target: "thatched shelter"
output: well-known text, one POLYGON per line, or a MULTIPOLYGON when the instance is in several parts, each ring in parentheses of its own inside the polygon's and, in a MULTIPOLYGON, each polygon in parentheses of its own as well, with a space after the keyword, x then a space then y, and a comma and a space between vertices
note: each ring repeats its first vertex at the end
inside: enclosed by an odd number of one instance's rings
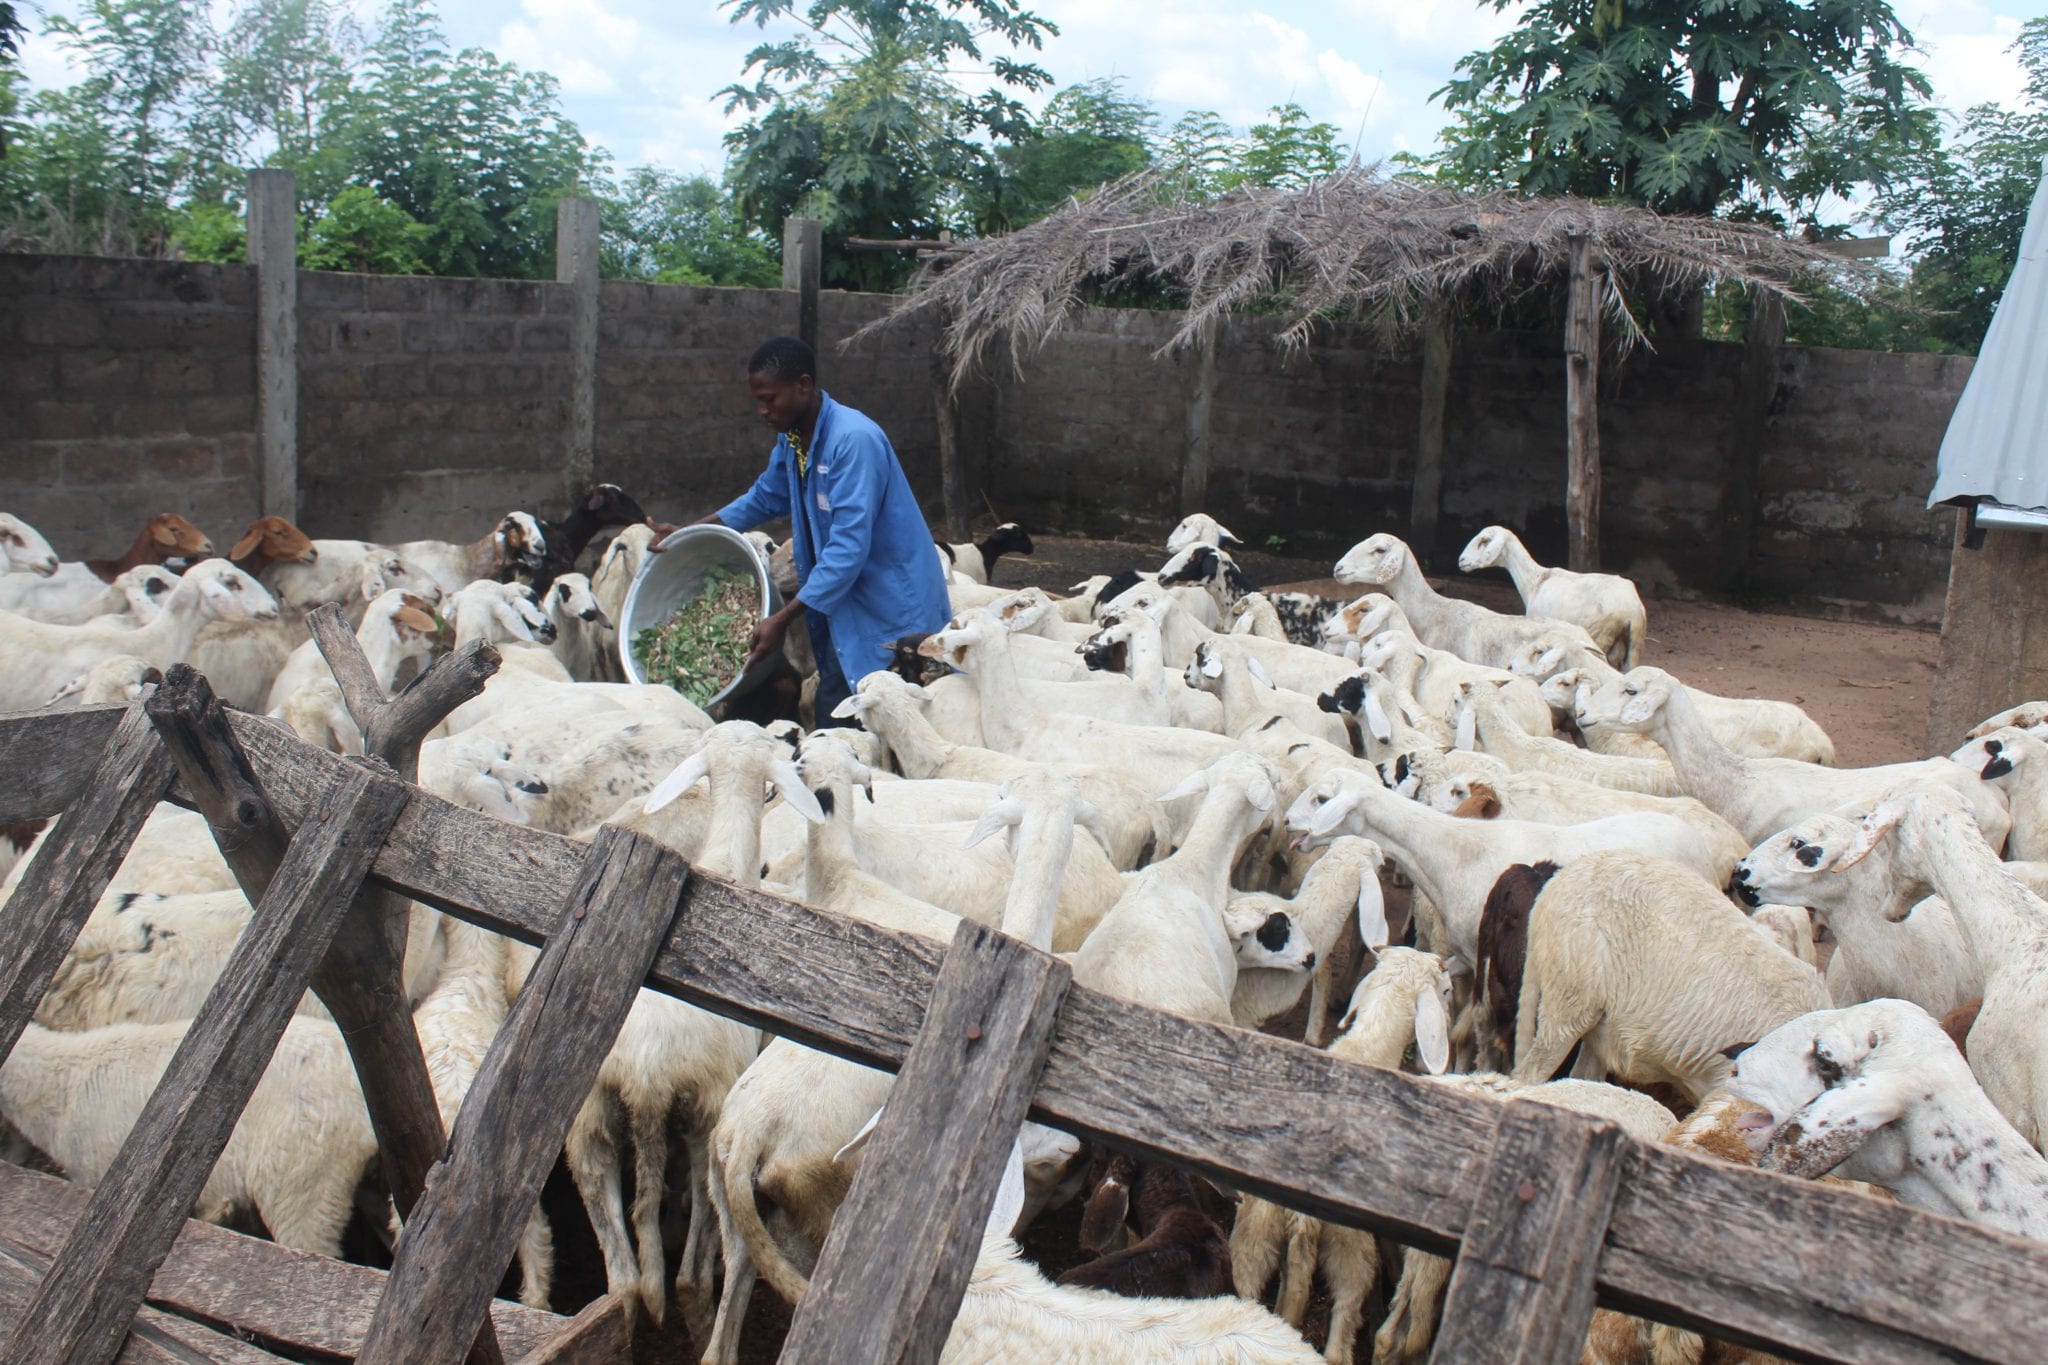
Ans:
MULTIPOLYGON (((1210 202, 1189 202, 1157 171, 1131 176, 1010 235, 957 245, 929 261, 900 305, 874 328, 934 310, 944 318, 944 364, 956 389, 1001 339, 1018 365, 1053 336, 1083 304, 1125 285, 1163 284, 1186 296, 1186 320, 1164 350, 1211 348, 1220 316, 1258 302, 1290 317, 1282 344, 1305 345, 1319 319, 1335 315, 1375 319, 1394 332, 1420 330, 1423 343, 1423 397, 1412 532, 1425 540, 1435 526, 1453 306, 1460 300, 1565 286, 1571 567, 1592 569, 1598 562, 1599 459, 1595 394, 1603 315, 1625 347, 1645 338, 1629 297, 1725 282, 1741 283, 1769 305, 1781 336, 1783 303, 1802 274, 1856 272, 1821 246, 1794 242, 1767 228, 1578 199, 1473 194, 1353 167, 1300 189, 1244 189, 1210 202)), ((1198 508, 1205 483, 1205 453, 1192 451, 1182 502, 1198 508)))

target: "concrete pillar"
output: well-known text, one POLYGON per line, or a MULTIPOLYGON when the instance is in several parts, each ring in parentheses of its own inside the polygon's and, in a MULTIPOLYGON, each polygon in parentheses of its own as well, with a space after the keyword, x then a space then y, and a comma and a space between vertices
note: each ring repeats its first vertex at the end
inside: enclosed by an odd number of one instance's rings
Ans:
POLYGON ((557 203, 557 281, 570 287, 570 351, 572 387, 563 476, 565 498, 574 506, 594 481, 594 455, 599 296, 599 209, 594 199, 564 198, 557 203))
POLYGON ((1188 380, 1187 400, 1184 416, 1184 438, 1179 497, 1179 510, 1182 517, 1207 511, 1209 462, 1211 439, 1211 413, 1214 395, 1216 351, 1220 321, 1212 321, 1204 329, 1194 349, 1188 380))
POLYGON ((1422 351, 1418 406, 1417 456, 1411 490, 1408 543, 1426 567, 1434 562, 1440 514, 1445 442, 1445 423, 1454 325, 1447 303, 1431 303, 1419 329, 1422 351))
POLYGON ((298 521, 298 415, 296 201, 294 173, 286 170, 262 169, 250 172, 247 197, 247 255, 256 272, 257 449, 261 511, 294 522, 298 521))
POLYGON ((798 323, 796 335, 815 351, 819 344, 819 300, 822 254, 822 225, 819 220, 792 217, 785 221, 783 248, 783 288, 798 293, 798 323))
POLYGON ((2027 701, 2048 698, 2048 534, 1986 529, 1981 548, 1973 550, 1963 545, 1962 516, 1958 516, 1944 620, 1929 715, 1928 753, 1948 753, 1962 743, 1964 732, 1993 713, 2027 701))

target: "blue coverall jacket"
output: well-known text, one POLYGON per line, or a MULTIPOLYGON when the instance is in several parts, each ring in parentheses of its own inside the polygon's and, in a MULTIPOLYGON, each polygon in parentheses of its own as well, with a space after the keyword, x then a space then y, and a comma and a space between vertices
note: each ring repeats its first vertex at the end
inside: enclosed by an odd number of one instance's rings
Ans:
POLYGON ((834 653, 849 686, 888 663, 888 643, 902 635, 939 630, 951 616, 951 607, 932 537, 890 442, 875 421, 822 393, 806 475, 800 478, 787 437, 777 439, 766 469, 747 492, 718 511, 719 521, 736 530, 749 530, 778 517, 790 516, 799 595, 808 607, 826 617, 834 653))

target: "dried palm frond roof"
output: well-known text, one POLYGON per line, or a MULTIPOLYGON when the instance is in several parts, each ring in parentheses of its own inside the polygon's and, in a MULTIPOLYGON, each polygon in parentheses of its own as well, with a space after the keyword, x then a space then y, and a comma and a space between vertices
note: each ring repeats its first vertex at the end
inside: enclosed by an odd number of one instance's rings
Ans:
POLYGON ((1163 283, 1187 296, 1182 326, 1162 350, 1188 346, 1225 313, 1259 300, 1278 302, 1289 322, 1279 336, 1283 345, 1304 345, 1317 317, 1338 311, 1402 324, 1422 305, 1565 278, 1571 237, 1587 236, 1602 280, 1603 306, 1627 345, 1643 335, 1623 293, 1626 282, 1672 290, 1725 280, 1795 299, 1792 281, 1803 274, 1829 271, 1853 288, 1874 273, 1764 227, 1574 198, 1479 194, 1379 175, 1375 168, 1351 168, 1299 189, 1243 189, 1207 203, 1180 198, 1160 172, 1139 172, 1011 234, 962 244, 925 265, 902 303, 857 336, 933 309, 946 320, 945 346, 957 386, 995 340, 1007 336, 1017 359, 1043 345, 1087 298, 1120 284, 1163 283))

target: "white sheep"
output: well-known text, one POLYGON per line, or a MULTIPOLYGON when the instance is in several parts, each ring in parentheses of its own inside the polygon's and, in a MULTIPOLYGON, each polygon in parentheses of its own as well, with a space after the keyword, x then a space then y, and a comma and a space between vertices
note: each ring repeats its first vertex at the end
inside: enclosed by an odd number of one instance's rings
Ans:
MULTIPOLYGON (((1313 978, 1306 1037, 1312 1044, 1321 1041, 1334 965, 1332 954, 1347 921, 1360 924, 1362 941, 1371 947, 1374 936, 1385 937, 1384 896, 1378 873, 1385 854, 1369 839, 1340 838, 1320 851, 1291 900, 1263 892, 1232 892, 1226 906, 1231 915, 1286 913, 1312 946, 1318 964, 1313 978)), ((1298 972, 1241 968, 1232 993, 1232 1019, 1244 1027, 1257 1027, 1295 1007, 1309 982, 1298 972)))
POLYGON ((141 699, 143 686, 161 684, 162 672, 148 661, 131 655, 115 655, 101 660, 69 683, 50 699, 50 706, 119 704, 124 705, 141 699))
POLYGON ((2036 733, 2015 727, 2004 727, 1967 742, 1950 755, 1951 760, 1974 772, 2005 795, 2011 817, 2011 827, 2004 845, 2004 856, 2011 860, 2034 861, 2048 860, 2048 744, 2036 733))
MULTIPOLYGON (((1742 756, 1787 758, 1828 766, 1834 763, 1835 750, 1831 737, 1796 704, 1767 698, 1729 698, 1689 686, 1685 687, 1715 738, 1725 747, 1742 756)), ((1578 686, 1599 687, 1623 675, 1595 650, 1579 644, 1533 642, 1510 657, 1508 667, 1516 674, 1541 681, 1572 673, 1569 695, 1563 697, 1561 720, 1579 723, 1574 707, 1578 686)), ((1588 717, 1580 729, 1590 743, 1612 741, 1617 735, 1595 719, 1588 717)))
POLYGON ((52 573, 12 572, 0 574, 0 609, 36 620, 77 623, 75 613, 103 596, 107 584, 123 571, 145 563, 161 564, 174 573, 181 573, 215 552, 210 538, 176 513, 161 513, 148 520, 124 554, 111 560, 61 561, 52 573))
POLYGON ((1152 699, 1155 713, 1174 726, 1217 733, 1223 730, 1223 705, 1217 697, 1188 687, 1183 675, 1166 670, 1159 622, 1149 613, 1133 608, 1109 608, 1078 649, 1089 670, 1121 673, 1131 678, 1152 699))
POLYGON ((386 591, 400 589, 437 603, 445 596, 438 580, 391 549, 359 540, 313 539, 311 560, 273 563, 263 568, 260 578, 287 616, 300 620, 320 605, 337 605, 352 626, 359 624, 366 605, 386 591))
MULTIPOLYGON (((209 1221, 222 1222, 235 1210, 254 1210, 277 1243, 293 1249, 337 1258, 358 1183, 378 1149, 347 1049, 332 1023, 297 1017, 290 1021, 200 1194, 195 1212, 209 1221)), ((186 1033, 186 1024, 120 1025, 78 1033, 55 1031, 30 1023, 0 1069, 0 1114, 60 1165, 72 1179, 91 1187, 103 1178, 186 1033)))
POLYGON ((1806 815, 1861 801, 1871 801, 1896 786, 1923 777, 1954 788, 1968 804, 1994 848, 2002 845, 2012 822, 2002 795, 1975 773, 1945 758, 1867 768, 1834 769, 1782 758, 1745 758, 1730 752, 1713 737, 1690 694, 1669 673, 1645 667, 1619 677, 1595 691, 1580 690, 1579 709, 1588 718, 1651 736, 1665 749, 1686 793, 1710 806, 1753 841, 1761 841, 1806 815))
POLYGON ((60 561, 47 540, 27 522, 12 514, 0 513, 0 573, 21 573, 48 579, 58 572, 60 561))
POLYGON ((1983 980, 1983 1003, 1968 1036, 1967 1057, 1985 1093, 2030 1144, 2041 1146, 2048 1116, 2048 905, 1998 860, 1962 799, 1951 788, 1915 781, 1887 795, 1862 820, 1858 843, 1837 864, 1850 867, 1888 840, 1892 845, 1893 873, 1927 884, 1954 908, 1983 980))
POLYGON ((1635 585, 1627 578, 1613 574, 1577 572, 1538 564, 1511 530, 1495 524, 1479 532, 1460 553, 1459 570, 1468 573, 1495 566, 1504 567, 1512 579, 1528 616, 1568 622, 1584 628, 1611 663, 1622 669, 1637 667, 1647 632, 1647 614, 1635 585))
POLYGON ((181 576, 157 564, 142 564, 118 574, 98 596, 86 600, 70 611, 43 611, 34 618, 53 624, 83 624, 96 621, 109 626, 120 625, 132 628, 147 624, 160 614, 164 598, 176 587, 181 576))
POLYGON ((1787 953, 1811 967, 1817 967, 1817 951, 1813 935, 1813 917, 1805 907, 1779 904, 1762 904, 1749 912, 1750 922, 1787 953))
POLYGON ((1669 797, 1686 795, 1676 769, 1667 759, 1610 755, 1583 750, 1547 735, 1528 734, 1506 711, 1492 685, 1461 683, 1457 727, 1459 748, 1477 745, 1520 771, 1542 771, 1613 789, 1669 797))
MULTIPOLYGON (((423 664, 435 651, 439 626, 434 614, 434 603, 403 590, 392 588, 368 604, 355 633, 373 677, 388 694, 398 690, 401 667, 408 661, 423 664)), ((304 686, 331 681, 332 675, 317 645, 309 639, 295 649, 273 681, 264 710, 273 715, 281 715, 288 699, 304 686)))
POLYGON ((545 567, 547 549, 544 535, 537 520, 526 512, 516 511, 505 514, 488 534, 473 542, 462 544, 433 540, 405 542, 388 547, 407 562, 425 572, 449 595, 478 580, 496 580, 507 570, 539 571, 545 567))
POLYGON ((1517 1016, 1515 1078, 1529 1084, 1551 1077, 1576 1043, 1582 1049, 1577 1075, 1593 1079, 1610 1074, 1639 1083, 1670 1082, 1696 1101, 1725 1080, 1729 1062, 1723 1050, 1762 1035, 1790 1018, 1828 1004, 1819 975, 1753 929, 1713 884, 1677 864, 1641 853, 1594 853, 1565 864, 1542 889, 1529 913, 1526 955, 1517 1016))
POLYGON ((1813 1175, 1827 1170, 1889 1188, 1905 1203, 2039 1241, 2048 1241, 2048 1163, 1995 1108, 1935 1019, 1909 1002, 1881 999, 1847 1008, 1817 1011, 1788 1021, 1740 1053, 1726 1089, 1734 1097, 1760 1105, 1769 1113, 1737 1122, 1762 1155, 1762 1167, 1813 1175))
POLYGON ((275 619, 277 606, 257 582, 225 560, 214 559, 193 566, 164 600, 164 611, 151 623, 134 629, 95 622, 76 626, 54 625, 17 616, 0 616, 0 710, 30 710, 44 705, 76 677, 101 659, 124 654, 142 658, 162 670, 185 659, 203 626, 211 620, 275 619))
POLYGON ((1223 733, 1240 739, 1265 725, 1275 716, 1284 717, 1300 730, 1333 745, 1349 748, 1350 740, 1343 720, 1308 697, 1276 687, 1261 663, 1248 655, 1234 637, 1221 636, 1202 642, 1186 666, 1184 677, 1187 686, 1217 695, 1223 709, 1223 733))
POLYGON ((1242 543, 1236 536, 1213 517, 1205 513, 1194 513, 1182 519, 1168 536, 1164 547, 1171 555, 1193 545, 1206 545, 1218 548, 1242 543))
POLYGON ((1465 820, 1422 806, 1385 788, 1375 773, 1335 770, 1304 792, 1287 813, 1287 825, 1305 842, 1327 839, 1341 832, 1372 837, 1411 877, 1441 915, 1451 951, 1474 965, 1482 910, 1493 885, 1509 866, 1547 861, 1565 866, 1575 859, 1615 850, 1654 852, 1679 861, 1697 877, 1722 885, 1741 854, 1714 847, 1680 818, 1643 812, 1562 826, 1499 819, 1465 820))
POLYGON ((1585 631, 1569 623, 1501 615, 1477 604, 1439 595, 1424 578, 1407 544, 1387 533, 1379 533, 1353 547, 1336 563, 1335 576, 1340 582, 1382 587, 1408 617, 1414 636, 1435 648, 1447 650, 1468 661, 1505 669, 1512 653, 1535 640, 1581 640, 1592 643, 1585 631))
POLYGON ((1667 797, 1614 789, 1539 770, 1515 771, 1481 777, 1453 771, 1449 764, 1410 761, 1417 783, 1413 798, 1438 810, 1471 818, 1507 818, 1544 824, 1565 825, 1639 812, 1669 815, 1689 823, 1710 846, 1741 859, 1749 850, 1740 832, 1701 803, 1688 797, 1667 797))
POLYGON ((1848 807, 1844 811, 1809 816, 1762 842, 1736 866, 1731 888, 1744 904, 1785 903, 1803 906, 1822 918, 1837 942, 1825 975, 1833 1004, 1843 1007, 1886 996, 1909 1000, 1938 1017, 1983 995, 1983 978, 1952 906, 1939 896, 1927 896, 1913 877, 1894 875, 1891 844, 1885 842, 1854 858, 1862 840, 1858 819, 1868 807, 1848 807))
POLYGON ((1427 647, 1405 630, 1391 628, 1376 632, 1358 644, 1357 664, 1383 673, 1395 685, 1413 695, 1418 704, 1448 724, 1456 724, 1462 683, 1496 683, 1500 700, 1516 723, 1531 735, 1548 737, 1553 730, 1551 709, 1537 684, 1509 672, 1466 662, 1450 652, 1427 647))
MULTIPOLYGON (((1292 1327, 1301 1328, 1316 1272, 1320 1269, 1333 1297, 1324 1357, 1335 1365, 1349 1365, 1366 1298, 1377 1282, 1379 1263, 1377 1239, 1369 1232, 1326 1222, 1256 1198, 1246 1198, 1239 1204, 1230 1239, 1234 1286, 1241 1297, 1257 1302, 1277 1268, 1281 1272, 1275 1309, 1292 1327)), ((1440 959, 1411 949, 1381 946, 1373 969, 1355 990, 1330 1054, 1355 1063, 1397 1070, 1411 1045, 1427 1070, 1440 1073, 1448 1064, 1451 985, 1440 959)))
POLYGON ((545 595, 544 608, 557 631, 553 649, 571 678, 580 682, 608 681, 609 675, 602 671, 601 662, 607 647, 607 632, 613 630, 613 623, 598 603, 588 577, 580 573, 567 573, 557 577, 545 595))

